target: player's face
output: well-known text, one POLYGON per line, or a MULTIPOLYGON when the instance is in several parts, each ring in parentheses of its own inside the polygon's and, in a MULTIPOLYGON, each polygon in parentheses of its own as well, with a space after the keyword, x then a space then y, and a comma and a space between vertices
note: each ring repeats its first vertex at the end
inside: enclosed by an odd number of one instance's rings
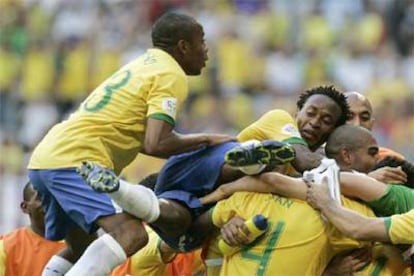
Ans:
POLYGON ((32 190, 32 194, 29 200, 25 201, 22 205, 23 212, 28 213, 31 218, 31 219, 36 221, 38 225, 43 224, 44 222, 44 212, 41 201, 38 195, 38 191, 32 190))
POLYGON ((366 100, 361 100, 355 97, 348 97, 347 101, 350 107, 350 111, 351 111, 350 117, 347 122, 349 124, 360 126, 370 130, 372 129, 374 122, 374 120, 372 116, 372 110, 366 100))
POLYGON ((202 67, 205 67, 208 56, 207 54, 208 50, 205 42, 203 29, 201 25, 197 25, 195 28, 194 33, 192 37, 192 40, 187 42, 187 46, 186 51, 184 57, 183 68, 187 75, 200 75, 202 67))
POLYGON ((368 173, 372 171, 375 167, 375 166, 378 161, 378 155, 379 149, 376 140, 371 136, 365 143, 350 153, 350 160, 352 169, 363 173, 368 173))
POLYGON ((334 129, 337 122, 341 114, 341 110, 337 103, 327 96, 317 94, 309 97, 302 108, 297 114, 296 119, 301 137, 308 143, 310 150, 315 150, 324 143, 329 135, 334 129))

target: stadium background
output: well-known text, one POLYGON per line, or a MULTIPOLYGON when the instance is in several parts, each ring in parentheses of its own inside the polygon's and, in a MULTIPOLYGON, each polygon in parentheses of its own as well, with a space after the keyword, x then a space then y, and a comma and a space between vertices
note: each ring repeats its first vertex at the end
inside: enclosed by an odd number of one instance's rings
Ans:
MULTIPOLYGON (((269 109, 282 108, 294 112, 297 96, 308 87, 324 84, 333 84, 344 91, 358 91, 368 96, 373 105, 376 122, 374 131, 379 143, 403 153, 410 161, 414 159, 414 1, 410 0, 305 0, 60 0, 0 0, 0 234, 26 223, 19 209, 22 187, 27 180, 25 169, 30 152, 51 125, 67 116, 93 88, 118 68, 140 54, 151 45, 150 36, 151 23, 166 10, 179 10, 190 14, 203 24, 209 49, 209 61, 201 77, 190 77, 190 98, 179 120, 178 128, 183 132, 204 131, 234 134, 269 109)), ((131 181, 137 181, 149 173, 158 170, 164 161, 143 156, 139 165, 134 162, 123 174, 131 181)))

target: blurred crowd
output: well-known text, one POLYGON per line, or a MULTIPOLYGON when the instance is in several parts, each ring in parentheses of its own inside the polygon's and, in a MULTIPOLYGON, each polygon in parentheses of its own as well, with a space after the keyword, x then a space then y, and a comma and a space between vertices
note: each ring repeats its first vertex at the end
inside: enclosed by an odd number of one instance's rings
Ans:
MULTIPOLYGON (((359 91, 372 101, 376 122, 374 131, 380 145, 389 147, 404 154, 409 160, 414 161, 414 36, 414 0, 408 0, 193 0, 0 0, 0 234, 24 223, 17 204, 20 200, 22 187, 26 180, 26 163, 32 149, 52 125, 68 116, 93 89, 122 65, 130 61, 151 46, 150 27, 159 15, 170 10, 181 11, 192 15, 203 25, 209 50, 209 61, 201 77, 190 78, 190 98, 180 119, 178 126, 182 132, 209 131, 234 134, 270 109, 282 108, 294 113, 297 96, 306 89, 316 85, 332 84, 344 91, 359 91)), ((148 158, 140 167, 133 165, 124 173, 133 182, 160 167, 163 161, 148 158)))

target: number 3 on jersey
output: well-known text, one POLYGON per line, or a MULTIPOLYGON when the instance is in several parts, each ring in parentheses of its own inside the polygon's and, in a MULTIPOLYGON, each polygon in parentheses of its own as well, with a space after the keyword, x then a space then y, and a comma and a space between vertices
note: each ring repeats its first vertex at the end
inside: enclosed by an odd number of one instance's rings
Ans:
POLYGON ((107 83, 103 87, 103 96, 100 100, 96 99, 98 95, 101 95, 100 91, 94 91, 92 95, 87 99, 84 105, 84 110, 91 112, 96 112, 100 110, 108 104, 112 98, 112 94, 122 87, 127 84, 131 76, 131 71, 127 70, 118 73, 111 77, 107 83))

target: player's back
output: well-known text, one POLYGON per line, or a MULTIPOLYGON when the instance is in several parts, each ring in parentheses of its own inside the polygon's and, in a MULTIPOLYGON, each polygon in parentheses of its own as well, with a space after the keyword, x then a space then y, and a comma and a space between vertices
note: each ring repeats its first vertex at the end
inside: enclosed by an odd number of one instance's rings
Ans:
POLYGON ((95 161, 106 167, 113 169, 118 173, 135 158, 141 147, 144 136, 146 117, 152 114, 166 114, 174 123, 177 106, 180 106, 187 96, 187 80, 184 72, 175 60, 166 52, 156 49, 149 49, 145 54, 123 67, 99 86, 89 95, 76 112, 71 115, 69 119, 53 127, 35 150, 29 165, 29 169, 48 169, 78 166, 82 160, 95 161))
POLYGON ((246 193, 242 192, 234 194, 226 203, 218 203, 213 214, 213 220, 224 224, 231 212, 235 211, 237 215, 248 218, 260 213, 269 218, 269 228, 265 235, 260 238, 246 249, 234 255, 223 264, 222 275, 283 275, 320 275, 325 265, 329 260, 329 248, 326 225, 320 218, 320 214, 303 201, 291 199, 269 194, 246 193))

